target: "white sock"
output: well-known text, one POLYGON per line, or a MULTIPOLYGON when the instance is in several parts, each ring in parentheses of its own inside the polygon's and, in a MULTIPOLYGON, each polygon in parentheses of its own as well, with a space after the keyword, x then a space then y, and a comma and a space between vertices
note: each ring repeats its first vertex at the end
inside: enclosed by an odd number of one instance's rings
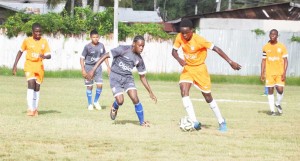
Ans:
POLYGON ((271 112, 275 112, 274 101, 274 95, 272 94, 273 95, 268 95, 268 100, 271 112))
POLYGON ((182 98, 183 104, 188 115, 193 122, 197 122, 197 121, 194 110, 193 105, 189 97, 190 96, 186 96, 182 98))
POLYGON ((276 105, 280 105, 283 98, 283 93, 281 94, 277 93, 277 98, 276 105))
POLYGON ((33 103, 34 91, 33 89, 27 89, 27 101, 28 109, 31 109, 29 110, 34 111, 33 103))
POLYGON ((34 91, 33 104, 34 110, 37 110, 39 101, 39 91, 34 91))
POLYGON ((213 111, 217 119, 219 124, 222 124, 220 123, 224 122, 224 118, 222 116, 218 106, 216 102, 215 103, 215 99, 214 101, 213 99, 211 103, 209 103, 210 107, 213 111))

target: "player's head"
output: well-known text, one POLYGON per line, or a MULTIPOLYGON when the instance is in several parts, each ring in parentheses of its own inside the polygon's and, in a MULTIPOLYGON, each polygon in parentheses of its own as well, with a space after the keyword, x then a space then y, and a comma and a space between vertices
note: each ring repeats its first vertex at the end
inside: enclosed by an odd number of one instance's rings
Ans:
POLYGON ((39 40, 41 38, 42 32, 42 28, 40 24, 38 23, 34 23, 32 26, 32 34, 33 38, 39 40))
POLYGON ((192 38, 193 32, 193 24, 191 20, 187 19, 183 19, 180 23, 180 32, 185 40, 188 41, 192 38))
POLYGON ((134 37, 132 47, 133 47, 132 51, 137 54, 141 54, 144 48, 145 44, 145 40, 143 36, 139 35, 134 37))
POLYGON ((278 34, 278 30, 274 29, 272 29, 269 34, 270 41, 268 42, 272 43, 276 43, 277 42, 278 34))
POLYGON ((99 35, 97 31, 97 29, 96 31, 95 29, 90 32, 90 37, 92 41, 93 44, 97 44, 99 40, 99 35))

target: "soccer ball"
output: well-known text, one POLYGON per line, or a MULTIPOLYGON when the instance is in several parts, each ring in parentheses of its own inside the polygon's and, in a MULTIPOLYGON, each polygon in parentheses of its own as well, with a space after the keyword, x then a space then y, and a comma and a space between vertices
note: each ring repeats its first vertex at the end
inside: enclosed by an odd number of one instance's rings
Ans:
POLYGON ((196 128, 194 128, 194 124, 192 120, 187 116, 186 116, 182 118, 181 117, 179 124, 180 129, 185 132, 188 131, 192 131, 196 128))

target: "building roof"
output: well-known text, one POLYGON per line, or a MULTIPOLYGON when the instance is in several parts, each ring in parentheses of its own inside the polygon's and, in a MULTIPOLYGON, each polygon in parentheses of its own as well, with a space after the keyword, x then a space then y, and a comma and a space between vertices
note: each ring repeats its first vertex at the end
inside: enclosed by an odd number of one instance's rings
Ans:
POLYGON ((118 17, 120 22, 135 22, 150 23, 154 23, 163 22, 162 18, 160 17, 156 11, 136 11, 131 8, 118 8, 118 17))
POLYGON ((18 12, 20 11, 24 11, 27 13, 31 13, 44 14, 50 12, 55 12, 57 13, 62 12, 65 6, 65 4, 60 4, 56 6, 56 7, 52 9, 47 7, 46 3, 31 3, 13 2, 9 2, 1 0, 0 3, 0 7, 8 9, 14 11, 18 12))
POLYGON ((281 3, 264 6, 255 7, 251 8, 247 8, 231 10, 203 14, 190 16, 185 16, 184 18, 192 19, 207 18, 227 18, 248 19, 262 19, 283 20, 300 20, 300 4, 299 4, 292 2, 288 2, 286 3, 281 3))

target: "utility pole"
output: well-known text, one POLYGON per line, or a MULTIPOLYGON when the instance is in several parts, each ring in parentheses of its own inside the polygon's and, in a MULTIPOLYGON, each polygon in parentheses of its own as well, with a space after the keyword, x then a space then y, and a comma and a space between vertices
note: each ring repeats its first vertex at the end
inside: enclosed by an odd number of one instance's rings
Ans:
POLYGON ((157 6, 156 8, 157 4, 157 0, 154 0, 154 11, 156 11, 156 10, 157 6))
POLYGON ((231 10, 232 8, 232 0, 229 0, 228 3, 228 10, 231 10))
POLYGON ((71 0, 71 12, 70 10, 71 14, 72 19, 74 16, 74 8, 75 0, 71 0))
POLYGON ((196 0, 195 5, 195 15, 197 15, 198 11, 198 5, 197 7, 198 0, 196 0))
POLYGON ((217 5, 216 12, 219 12, 221 7, 221 0, 216 0, 217 5))
POLYGON ((114 23, 113 38, 113 44, 114 46, 112 47, 117 47, 118 45, 118 4, 119 0, 114 0, 114 23))

